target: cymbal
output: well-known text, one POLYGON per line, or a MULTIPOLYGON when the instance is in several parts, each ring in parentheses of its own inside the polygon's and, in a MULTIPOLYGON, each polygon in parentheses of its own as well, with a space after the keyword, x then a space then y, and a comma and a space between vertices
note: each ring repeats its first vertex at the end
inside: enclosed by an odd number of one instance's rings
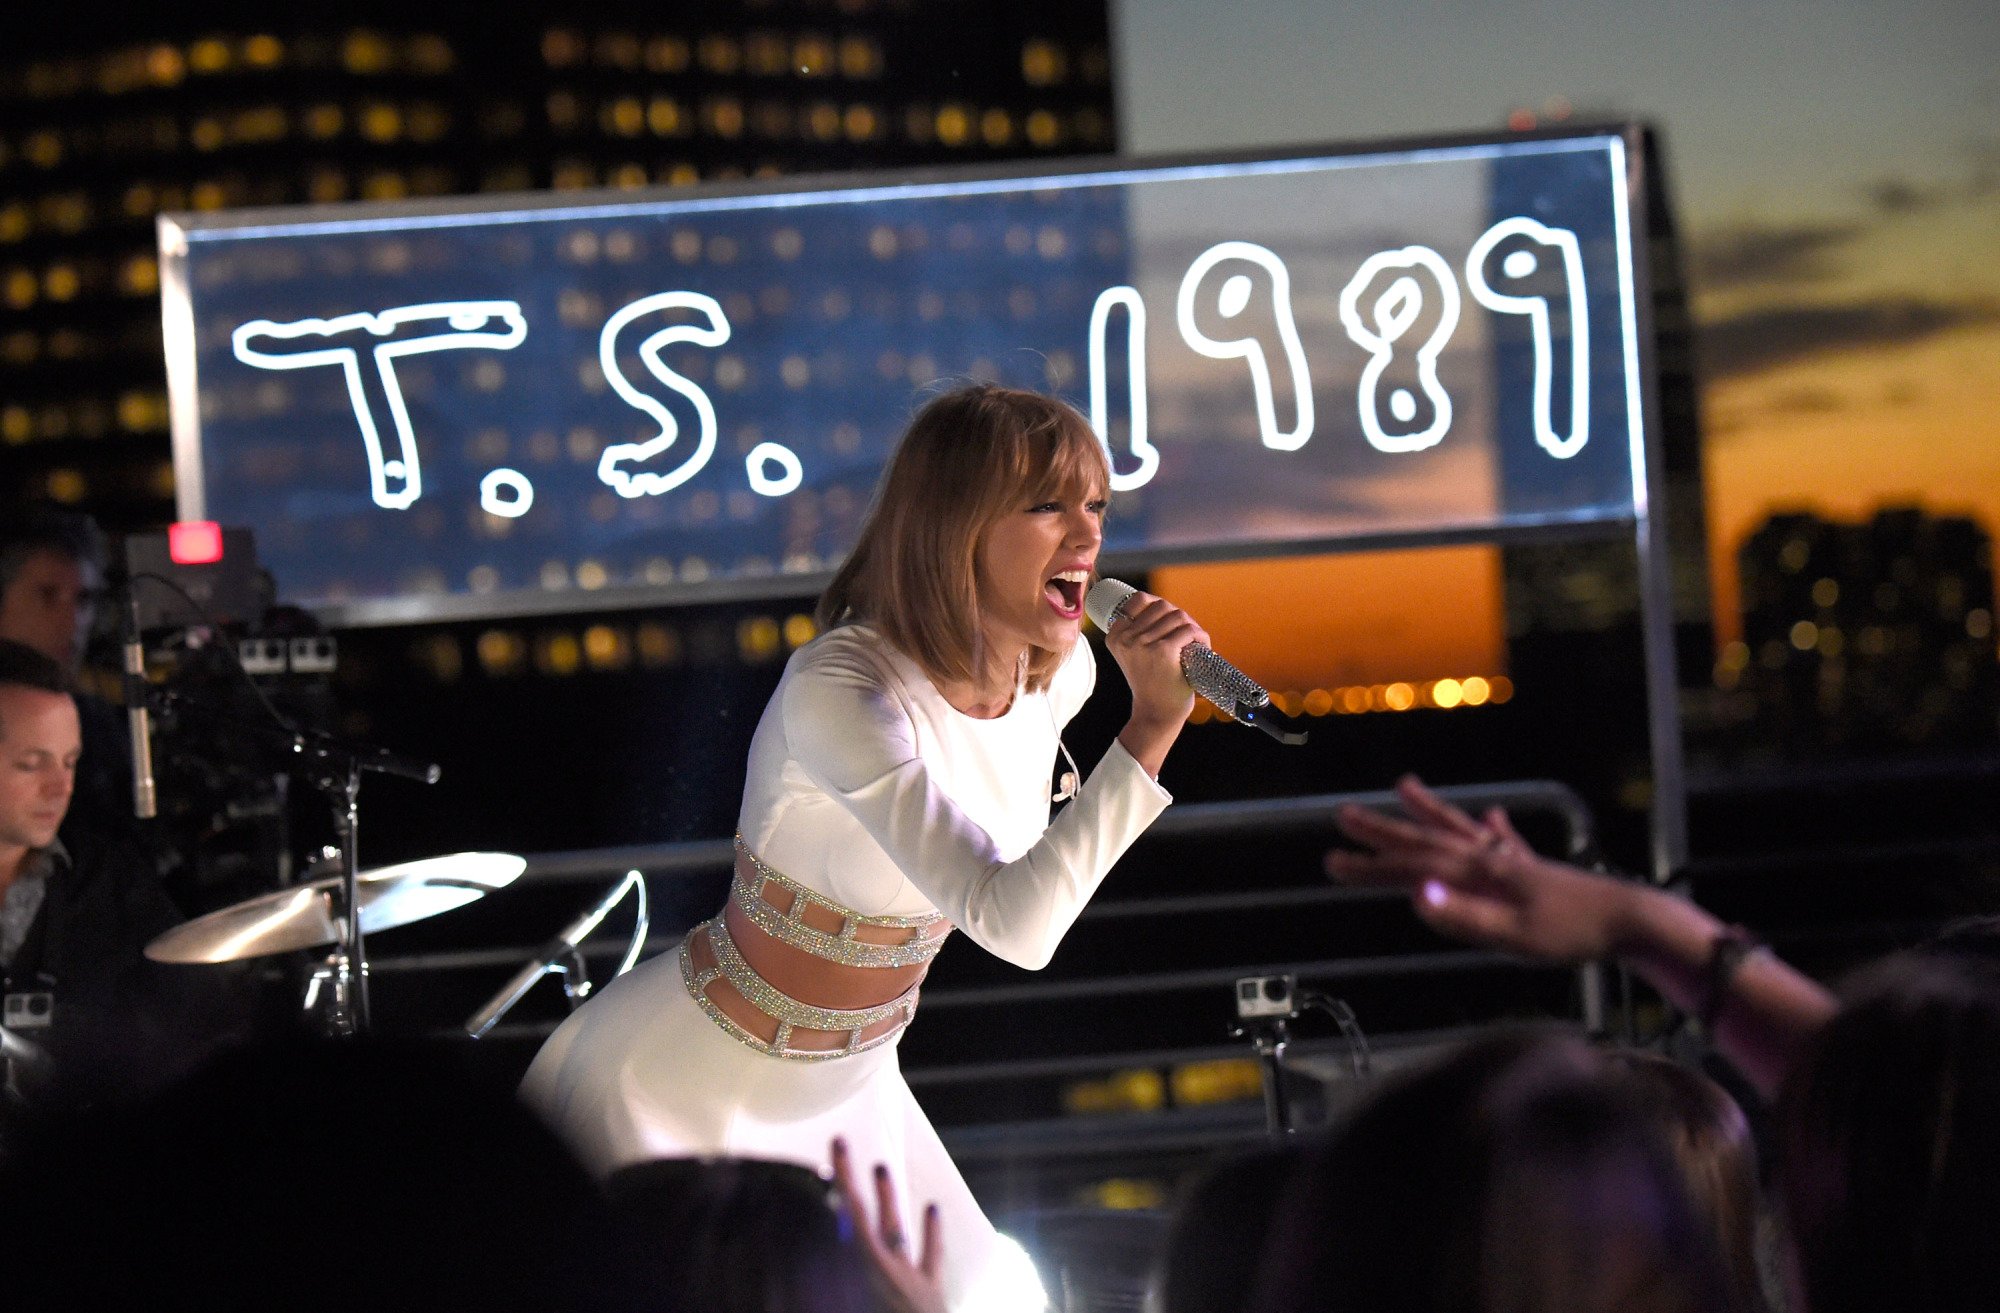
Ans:
MULTIPOLYGON (((340 936, 339 906, 341 879, 337 875, 259 896, 192 920, 159 935, 144 949, 147 958, 163 963, 218 963, 333 944, 340 936)), ((526 868, 526 860, 518 855, 488 852, 464 852, 388 866, 357 875, 361 928, 364 936, 454 910, 513 882, 526 868)))

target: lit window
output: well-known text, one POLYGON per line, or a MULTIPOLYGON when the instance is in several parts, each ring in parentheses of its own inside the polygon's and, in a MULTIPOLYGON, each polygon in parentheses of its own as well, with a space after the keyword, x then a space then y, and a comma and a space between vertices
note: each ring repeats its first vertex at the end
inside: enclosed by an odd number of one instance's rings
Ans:
POLYGON ((12 203, 0 208, 0 242, 16 242, 25 237, 30 229, 30 220, 26 207, 18 203, 12 203))
POLYGON ((971 115, 965 107, 953 104, 942 107, 937 111, 934 122, 936 138, 945 145, 955 147, 965 145, 969 139, 972 127, 971 115))
POLYGON ((990 146, 1005 146, 1014 139, 1014 117, 1005 110, 986 110, 980 117, 980 138, 990 146))
POLYGON ((162 44, 152 47, 146 54, 147 72, 152 81, 159 86, 177 86, 184 78, 186 71, 185 61, 177 47, 162 44))
POLYGON ((365 75, 385 72, 389 66, 391 53, 388 43, 379 35, 371 31, 359 30, 348 34, 341 46, 341 61, 349 72, 365 75))
POLYGON ((637 99, 632 97, 623 97, 600 108, 600 125, 610 134, 625 137, 637 137, 645 128, 645 109, 637 99))
POLYGON ((45 273, 43 283, 45 295, 52 301, 63 302, 74 300, 81 288, 81 279, 76 267, 65 263, 60 263, 50 267, 45 273))
POLYGON ((585 630, 583 641, 585 655, 592 670, 613 670, 625 668, 630 662, 631 643, 623 631, 608 625, 592 625, 585 630))
POLYGON ((850 141, 866 141, 874 138, 879 129, 879 117, 875 109, 868 105, 856 104, 848 107, 842 118, 843 131, 850 141))
POLYGON ((822 102, 813 106, 808 113, 808 128, 813 138, 822 142, 834 140, 840 134, 842 127, 842 117, 839 109, 834 104, 822 102))
POLYGON ((780 626, 773 617, 761 615, 747 618, 739 623, 737 630, 737 644, 740 657, 747 663, 767 662, 779 652, 781 638, 780 626))
POLYGON ((685 129, 682 109, 678 102, 668 97, 654 97, 647 106, 646 117, 647 127, 657 136, 677 135, 685 129))
POLYGON ((1031 112, 1025 121, 1025 132, 1030 143, 1039 148, 1048 149, 1060 144, 1062 137, 1061 119, 1055 114, 1045 109, 1031 112))
POLYGON ((379 143, 391 142, 401 135, 403 127, 403 116, 395 106, 379 101, 364 106, 359 119, 359 128, 362 136, 371 141, 379 143))
POLYGON ((800 35, 793 48, 793 65, 800 76, 809 78, 825 76, 833 70, 833 47, 826 37, 815 34, 800 35))
POLYGON ((285 51, 282 41, 270 34, 258 34, 245 39, 242 46, 242 57, 244 62, 251 67, 266 69, 274 67, 283 62, 285 51))
POLYGON ((220 38, 206 38, 190 44, 187 59, 188 67, 197 73, 212 74, 226 71, 234 61, 234 56, 227 42, 220 38))
POLYGON ((476 650, 480 664, 490 675, 510 675, 520 671, 526 648, 518 634, 504 630, 487 630, 477 639, 476 650))
POLYGON ((584 46, 581 38, 574 32, 564 29, 551 29, 544 32, 541 47, 542 59, 550 68, 567 68, 577 63, 583 56, 584 46))
POLYGON ((717 98, 709 101, 704 108, 704 115, 708 129, 714 135, 728 139, 733 139, 741 135, 746 121, 741 103, 732 98, 717 98))
POLYGON ((222 125, 216 119, 205 117, 198 120, 190 130, 190 142, 198 150, 206 152, 220 148, 224 141, 225 135, 222 125))
POLYGON ((1067 61, 1061 48, 1048 40, 1030 40, 1023 45, 1021 60, 1022 77, 1030 86, 1043 87, 1054 85, 1062 81, 1067 74, 1067 61))
POLYGON ((860 37, 848 37, 841 40, 838 55, 840 71, 846 77, 852 79, 869 79, 879 76, 883 67, 883 58, 879 46, 871 40, 860 37))
POLYGON ((61 161, 64 150, 62 140, 54 130, 42 130, 31 134, 24 140, 21 148, 23 156, 38 167, 51 168, 61 161))
POLYGON ((47 496, 58 503, 73 505, 84 500, 89 490, 89 482, 81 471, 71 468, 58 468, 47 472, 45 487, 47 496))
POLYGON ((690 52, 687 41, 677 36, 656 36, 647 41, 644 52, 644 60, 647 70, 656 73, 675 73, 685 71, 689 64, 690 52))
MULTIPOLYGON (((677 631, 659 622, 647 622, 638 626, 635 636, 640 660, 644 665, 655 668, 675 664, 680 659, 681 643, 677 631)), ((671 580, 671 564, 661 559, 656 562, 649 562, 647 571, 649 582, 667 582, 671 580), (654 580, 655 565, 663 567, 666 578, 654 580)))
POLYGON ((147 296, 157 292, 159 286, 157 261, 151 254, 143 254, 130 257, 121 265, 118 280, 120 289, 128 295, 147 296))

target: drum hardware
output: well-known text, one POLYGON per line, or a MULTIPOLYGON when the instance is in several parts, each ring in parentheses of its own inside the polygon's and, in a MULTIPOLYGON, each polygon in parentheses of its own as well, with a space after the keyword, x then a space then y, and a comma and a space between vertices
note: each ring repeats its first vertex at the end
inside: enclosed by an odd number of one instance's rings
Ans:
POLYGON ((633 868, 538 951, 492 998, 466 1021, 464 1029, 474 1040, 487 1034, 528 992, 547 973, 561 976, 565 996, 572 1012, 591 995, 594 989, 580 945, 630 892, 635 898, 635 921, 625 955, 611 978, 623 975, 635 965, 643 949, 650 926, 648 890, 641 872, 633 868))
POLYGON ((352 1034, 366 1022, 356 1002, 365 1004, 366 958, 359 950, 364 935, 409 924, 453 910, 513 883, 526 868, 526 859, 511 853, 465 852, 387 866, 350 877, 347 870, 259 896, 184 923, 155 938, 144 951, 153 961, 184 964, 219 963, 327 946, 334 949, 308 979, 302 1007, 307 1014, 321 1016, 332 1034, 352 1034), (358 909, 358 932, 350 938, 348 908, 358 909))

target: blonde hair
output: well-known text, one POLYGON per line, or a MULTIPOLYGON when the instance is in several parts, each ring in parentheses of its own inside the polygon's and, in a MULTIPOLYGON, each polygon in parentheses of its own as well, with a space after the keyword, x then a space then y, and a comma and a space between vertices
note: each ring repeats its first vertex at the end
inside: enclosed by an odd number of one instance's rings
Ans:
MULTIPOLYGON (((820 600, 816 617, 822 629, 861 619, 874 625, 936 683, 980 682, 985 672, 977 561, 980 544, 999 518, 1020 506, 1063 495, 1101 496, 1108 489, 1109 468, 1102 448, 1086 420, 1070 406, 1041 394, 991 385, 975 385, 943 393, 916 414, 887 467, 855 546, 820 600)), ((1028 691, 1044 689, 1067 653, 1031 646, 1024 673, 1028 691)))

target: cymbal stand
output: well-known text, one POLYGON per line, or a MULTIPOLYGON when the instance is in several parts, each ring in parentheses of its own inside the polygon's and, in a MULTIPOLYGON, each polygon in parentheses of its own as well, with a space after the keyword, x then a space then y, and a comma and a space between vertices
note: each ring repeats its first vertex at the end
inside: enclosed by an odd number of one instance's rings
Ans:
POLYGON ((338 935, 329 956, 308 982, 304 1007, 309 1012, 316 1010, 325 989, 325 1024, 330 1035, 346 1037, 366 1033, 370 1024, 367 957, 360 913, 358 843, 358 796, 363 770, 373 770, 434 784, 440 772, 435 765, 403 758, 374 747, 347 743, 316 731, 294 730, 290 735, 291 752, 304 763, 306 778, 330 800, 340 853, 341 895, 338 935))

